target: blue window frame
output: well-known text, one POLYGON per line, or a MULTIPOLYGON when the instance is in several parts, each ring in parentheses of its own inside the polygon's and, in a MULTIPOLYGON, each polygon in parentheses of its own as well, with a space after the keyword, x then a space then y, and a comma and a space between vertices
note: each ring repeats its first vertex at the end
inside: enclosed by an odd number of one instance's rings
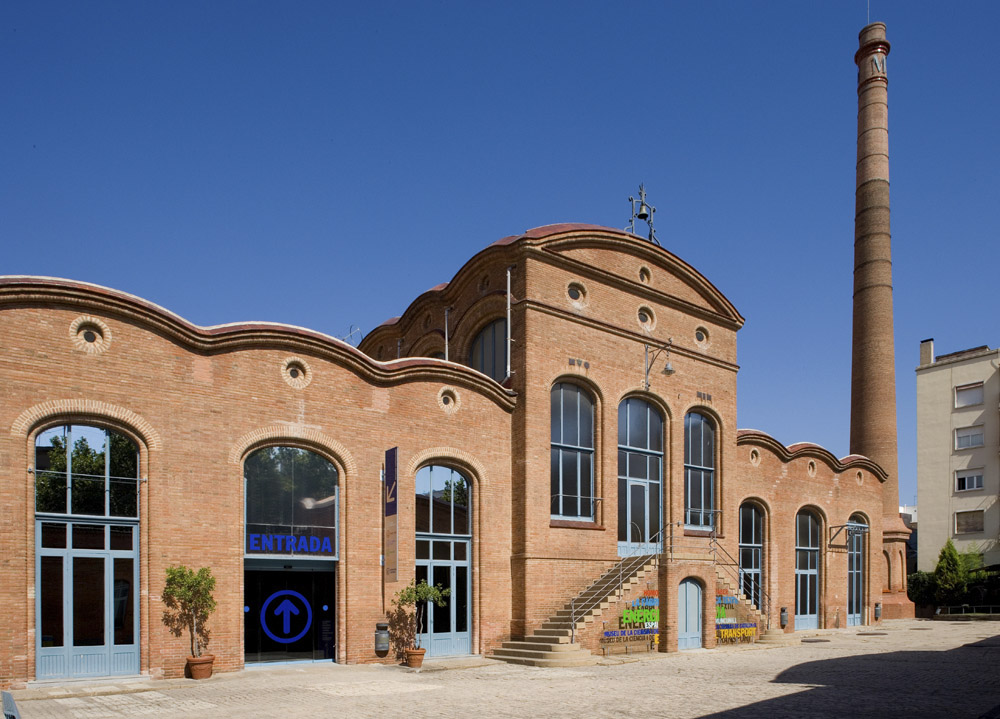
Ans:
POLYGON ((594 520, 593 480, 594 450, 594 406, 592 397, 580 387, 567 383, 557 383, 551 392, 551 513, 554 518, 581 519, 594 520))
POLYGON ((714 528, 715 498, 715 426, 711 419, 695 411, 685 416, 685 525, 692 528, 709 529, 714 528))
POLYGON ((754 503, 746 502, 740 506, 739 541, 739 564, 742 594, 760 609, 760 600, 762 581, 763 551, 763 515, 760 509, 754 503))

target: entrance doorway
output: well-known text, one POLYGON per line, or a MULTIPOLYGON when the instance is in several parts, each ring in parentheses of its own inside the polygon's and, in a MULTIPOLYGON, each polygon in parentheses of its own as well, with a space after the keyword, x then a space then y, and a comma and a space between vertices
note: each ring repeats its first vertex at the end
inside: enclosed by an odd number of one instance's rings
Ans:
POLYGON ((139 674, 137 591, 138 571, 135 526, 56 522, 37 522, 36 568, 39 590, 36 600, 38 630, 36 678, 41 679, 139 674))
POLYGON ((37 436, 35 446, 35 556, 36 678, 41 679, 113 676, 140 673, 138 591, 138 448, 132 440, 113 430, 85 425, 65 425, 47 429, 37 436))
POLYGON ((819 569, 820 523, 814 514, 808 511, 800 511, 796 517, 796 560, 795 577, 796 581, 795 630, 818 629, 819 569))
POLYGON ((679 586, 678 593, 678 650, 702 648, 702 588, 696 580, 688 578, 682 581, 679 586))
POLYGON ((416 548, 415 579, 451 590, 442 607, 432 603, 417 607, 420 623, 424 630, 419 637, 420 647, 427 649, 427 656, 453 656, 471 653, 471 514, 471 485, 468 479, 458 471, 445 466, 426 466, 419 470, 415 479, 416 548))
POLYGON ((848 564, 847 621, 847 626, 858 626, 863 624, 864 591, 864 553, 865 539, 868 529, 863 517, 855 515, 847 525, 848 564))
POLYGON ((336 659, 335 602, 335 571, 275 568, 271 569, 249 569, 245 571, 244 614, 245 662, 250 663, 332 660, 336 659))

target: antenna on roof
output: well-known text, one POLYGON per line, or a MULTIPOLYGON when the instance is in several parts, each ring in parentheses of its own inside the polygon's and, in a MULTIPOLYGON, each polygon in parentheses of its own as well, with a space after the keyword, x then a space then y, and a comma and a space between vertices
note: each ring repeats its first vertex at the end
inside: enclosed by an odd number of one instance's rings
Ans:
POLYGON ((363 334, 359 326, 353 325, 349 325, 349 332, 345 335, 338 338, 354 347, 358 346, 363 338, 363 334))
POLYGON ((638 219, 647 223, 648 229, 648 240, 658 245, 661 245, 656 237, 653 222, 653 217, 657 209, 647 204, 644 184, 640 184, 639 189, 639 206, 637 211, 636 204, 636 199, 630 195, 629 199, 631 206, 631 215, 626 231, 635 235, 635 220, 638 219))

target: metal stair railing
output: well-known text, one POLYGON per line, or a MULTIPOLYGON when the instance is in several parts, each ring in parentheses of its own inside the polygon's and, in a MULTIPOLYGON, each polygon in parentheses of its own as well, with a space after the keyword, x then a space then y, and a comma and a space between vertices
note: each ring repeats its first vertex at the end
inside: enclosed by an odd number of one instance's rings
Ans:
POLYGON ((739 567, 739 563, 718 540, 717 533, 713 530, 710 541, 710 546, 715 566, 721 567, 726 574, 736 582, 736 591, 750 602, 764 618, 767 624, 766 629, 771 629, 771 601, 769 595, 765 592, 761 583, 758 583, 754 586, 757 602, 754 601, 755 597, 746 597, 743 591, 742 572, 739 567), (721 554, 724 561, 719 560, 721 554))
MULTIPOLYGON (((640 569, 651 563, 654 568, 658 565, 658 558, 663 549, 662 545, 663 527, 645 542, 639 543, 623 557, 619 561, 616 565, 602 575, 579 596, 597 589, 593 596, 577 607, 576 602, 579 597, 575 597, 570 600, 571 643, 575 643, 575 630, 578 621, 592 611, 616 592, 621 590, 626 580, 637 574, 640 569), (658 550, 651 554, 642 552, 652 546, 658 550)), ((633 521, 631 525, 642 535, 641 528, 633 521)))

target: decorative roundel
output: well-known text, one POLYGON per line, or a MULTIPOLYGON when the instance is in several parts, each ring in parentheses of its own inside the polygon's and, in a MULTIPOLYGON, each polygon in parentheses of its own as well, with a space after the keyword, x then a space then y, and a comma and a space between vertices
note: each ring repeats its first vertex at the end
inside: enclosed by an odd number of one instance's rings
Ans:
POLYGON ((750 461, 753 466, 759 466, 761 460, 759 451, 756 449, 751 449, 750 454, 750 461))
POLYGON ((639 324, 646 330, 652 330, 655 326, 655 316, 650 308, 643 306, 638 309, 637 317, 639 324))
POLYGON ((105 352, 110 345, 112 338, 111 330, 106 323, 97 317, 89 316, 79 316, 71 323, 69 329, 69 337, 75 347, 89 354, 99 354, 105 352))
POLYGON ((816 464, 814 460, 810 460, 807 465, 807 472, 810 477, 815 477, 817 469, 816 468, 816 464))
POLYGON ((443 387, 439 392, 437 398, 439 406, 445 413, 450 414, 457 412, 460 407, 460 397, 456 390, 450 387, 443 387))
POLYGON ((581 308, 585 306, 587 294, 585 287, 580 282, 571 282, 567 288, 567 294, 574 307, 581 308))
POLYGON ((709 343, 710 337, 707 329, 701 326, 698 326, 695 331, 695 339, 697 344, 702 347, 707 347, 709 343))
POLYGON ((856 481, 858 485, 862 485, 864 481, 864 477, 863 472, 859 470, 856 474, 856 481))
POLYGON ((291 357, 285 360, 282 366, 282 376, 286 383, 295 388, 301 389, 307 386, 312 380, 311 368, 303 359, 291 357))
POLYGON ((644 284, 649 284, 651 277, 651 273, 648 267, 642 266, 639 271, 639 280, 644 284))

